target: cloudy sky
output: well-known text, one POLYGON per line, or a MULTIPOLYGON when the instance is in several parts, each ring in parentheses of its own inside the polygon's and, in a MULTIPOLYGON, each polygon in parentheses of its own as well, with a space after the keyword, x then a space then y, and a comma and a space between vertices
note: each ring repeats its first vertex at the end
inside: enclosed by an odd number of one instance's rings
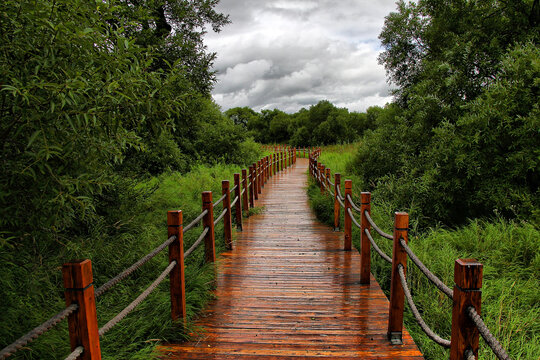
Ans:
POLYGON ((206 37, 206 43, 210 51, 218 52, 214 67, 218 74, 218 81, 213 92, 214 99, 224 110, 239 106, 248 106, 256 110, 277 108, 292 113, 326 99, 338 106, 347 108, 352 111, 363 111, 371 105, 383 105, 391 100, 384 68, 376 62, 381 49, 378 37, 386 15, 395 9, 395 0, 221 0, 217 10, 229 15, 232 23, 224 27, 220 33, 214 33, 210 30, 206 37))

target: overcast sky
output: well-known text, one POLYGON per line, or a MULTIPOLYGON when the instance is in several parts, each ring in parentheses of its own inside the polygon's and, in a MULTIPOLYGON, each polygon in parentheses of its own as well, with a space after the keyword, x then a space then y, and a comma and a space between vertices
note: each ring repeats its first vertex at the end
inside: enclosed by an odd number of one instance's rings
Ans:
POLYGON ((377 57, 381 50, 378 35, 381 31, 385 16, 396 8, 394 0, 221 0, 217 10, 229 15, 232 23, 224 27, 220 33, 214 33, 210 30, 205 39, 210 52, 218 52, 214 67, 218 74, 218 81, 213 92, 214 99, 225 110, 234 107, 248 106, 256 110, 277 108, 290 113, 317 103, 321 100, 328 100, 337 106, 347 108, 352 111, 363 111, 371 105, 383 105, 391 100, 384 68, 377 63, 377 57))

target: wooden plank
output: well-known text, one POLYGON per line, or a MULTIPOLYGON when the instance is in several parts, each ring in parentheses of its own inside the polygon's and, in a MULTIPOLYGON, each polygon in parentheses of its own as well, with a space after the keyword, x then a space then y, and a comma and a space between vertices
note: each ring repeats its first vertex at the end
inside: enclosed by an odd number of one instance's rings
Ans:
POLYGON ((204 331, 194 335, 193 341, 180 344, 170 344, 159 348, 161 359, 271 359, 275 360, 296 359, 395 359, 419 360, 423 358, 407 331, 403 331, 403 345, 391 345, 387 338, 388 309, 389 303, 372 274, 369 284, 360 284, 360 256, 357 251, 343 251, 343 235, 318 222, 309 207, 306 193, 308 159, 299 158, 296 163, 271 177, 255 205, 265 207, 265 212, 245 220, 242 233, 237 233, 237 245, 234 250, 223 253, 219 266, 216 299, 195 323, 204 331))

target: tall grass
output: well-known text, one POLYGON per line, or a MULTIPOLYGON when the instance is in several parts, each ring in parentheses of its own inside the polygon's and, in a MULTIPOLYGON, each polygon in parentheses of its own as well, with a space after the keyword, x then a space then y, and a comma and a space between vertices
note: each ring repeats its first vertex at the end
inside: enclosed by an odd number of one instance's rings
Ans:
MULTIPOLYGON (((188 223, 201 212, 201 191, 212 190, 216 201, 221 195, 221 179, 233 180, 233 174, 241 170, 239 166, 217 164, 213 166, 197 166, 188 174, 168 173, 138 184, 135 189, 141 194, 139 203, 119 207, 118 214, 113 214, 116 221, 110 224, 105 218, 102 225, 70 239, 58 239, 59 243, 52 245, 45 242, 36 242, 34 248, 0 249, 0 318, 0 347, 4 347, 63 308, 64 304, 61 276, 61 264, 70 260, 88 258, 92 260, 94 283, 98 287, 142 257, 167 239, 166 214, 168 210, 182 209, 184 217, 184 224, 188 223)), ((165 341, 181 341, 197 330, 190 324, 185 330, 180 324, 173 324, 170 318, 169 280, 165 280, 141 305, 101 339, 103 359, 146 359, 151 357, 156 344, 165 341)), ((166 249, 136 272, 97 300, 98 321, 101 327, 127 305, 155 279, 168 264, 168 255, 166 249)), ((211 266, 203 264, 203 245, 186 260, 187 319, 192 320, 213 296, 211 291, 214 285, 214 272, 211 266)), ((66 321, 16 354, 12 359, 62 359, 70 352, 66 321)), ((184 245, 186 250, 196 240, 203 228, 199 226, 185 234, 184 245)), ((225 248, 223 237, 223 224, 216 226, 216 253, 222 252, 225 248)))
MULTIPOLYGON (((540 242, 540 231, 529 223, 508 221, 500 218, 488 219, 471 219, 468 225, 456 229, 440 228, 420 229, 411 217, 410 246, 422 261, 449 286, 453 286, 454 261, 459 258, 475 258, 484 264, 484 279, 482 291, 482 318, 513 359, 537 359, 540 352, 540 242)), ((452 303, 428 281, 409 260, 407 277, 416 303, 428 325, 444 338, 450 339, 452 303)), ((353 196, 360 193, 363 184, 356 178, 347 173, 348 162, 352 155, 352 147, 335 147, 323 149, 320 161, 335 172, 342 173, 342 183, 347 177, 353 181, 353 196)), ((420 329, 406 305, 405 325, 427 359, 437 360, 448 358, 448 352, 431 341, 420 329)), ((318 186, 311 182, 308 192, 312 206, 320 220, 333 225, 333 200, 328 196, 321 195, 318 186)), ((397 210, 405 211, 409 209, 392 209, 385 201, 374 196, 372 200, 372 217, 387 233, 392 231, 393 212, 397 210)), ((372 251, 372 272, 388 296, 389 290, 390 266, 372 251)), ((374 235, 375 240, 386 254, 392 254, 392 242, 374 235)), ((481 338, 480 359, 497 359, 481 338)), ((359 250, 360 231, 353 225, 353 244, 359 250)))

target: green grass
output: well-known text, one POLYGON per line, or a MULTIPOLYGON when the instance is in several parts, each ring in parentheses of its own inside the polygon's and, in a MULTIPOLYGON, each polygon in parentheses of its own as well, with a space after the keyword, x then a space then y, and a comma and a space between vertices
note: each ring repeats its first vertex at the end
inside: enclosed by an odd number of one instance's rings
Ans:
MULTIPOLYGON (((201 212, 201 191, 212 190, 216 201, 221 195, 221 179, 228 179, 233 183, 233 174, 241 171, 241 167, 219 164, 214 166, 198 166, 188 173, 183 175, 176 173, 165 174, 138 184, 137 190, 146 195, 140 197, 141 201, 131 206, 120 207, 114 223, 103 221, 101 226, 94 227, 87 233, 68 239, 59 239, 56 244, 36 241, 34 246, 11 250, 4 248, 0 249, 0 299, 0 324, 0 347, 4 347, 63 308, 64 304, 61 277, 61 264, 70 260, 88 258, 92 260, 95 286, 99 286, 135 262, 167 239, 166 214, 168 210, 182 209, 186 225, 201 212)), ((213 297, 211 290, 214 286, 214 272, 211 265, 205 265, 203 258, 204 246, 200 246, 186 261, 187 314, 189 321, 187 329, 171 322, 170 315, 169 283, 168 278, 136 309, 101 339, 103 359, 148 359, 157 343, 171 341, 182 341, 195 331, 191 321, 213 297)), ((110 291, 97 300, 98 321, 101 327, 126 306, 164 270, 168 263, 167 249, 110 291)), ((66 320, 61 325, 42 336, 11 358, 16 359, 54 359, 63 358, 70 352, 66 320)), ((184 235, 184 246, 186 250, 197 238, 203 229, 200 225, 184 235)), ((222 223, 216 226, 216 252, 220 254, 225 248, 222 223)))
MULTIPOLYGON (((453 286, 454 261, 459 258, 475 258, 484 264, 484 279, 482 291, 482 318, 513 359, 537 359, 540 352, 540 281, 540 231, 529 223, 508 221, 503 219, 473 219, 465 226, 456 229, 438 228, 420 229, 411 217, 410 246, 420 259, 449 286, 453 286)), ((444 338, 450 339, 452 303, 427 280, 409 260, 407 275, 415 301, 428 325, 444 338)), ((347 177, 353 181, 353 198, 361 192, 362 182, 347 173, 348 160, 352 157, 352 147, 335 147, 323 149, 320 161, 335 172, 342 173, 342 183, 347 177)), ((415 321, 406 304, 405 325, 427 359, 436 360, 448 358, 449 353, 427 338, 415 321)), ((318 217, 329 225, 333 225, 333 200, 328 196, 321 195, 318 186, 311 182, 308 192, 311 204, 318 217)), ((382 199, 374 197, 372 201, 372 217, 384 231, 392 233, 393 211, 406 209, 393 209, 382 199)), ((390 277, 390 265, 382 261, 378 255, 372 251, 372 272, 388 297, 390 277)), ((375 235, 375 240, 386 253, 391 255, 392 249, 391 241, 375 235)), ((497 359, 481 338, 480 359, 497 359)), ((353 244, 359 249, 360 231, 353 226, 353 244)))

